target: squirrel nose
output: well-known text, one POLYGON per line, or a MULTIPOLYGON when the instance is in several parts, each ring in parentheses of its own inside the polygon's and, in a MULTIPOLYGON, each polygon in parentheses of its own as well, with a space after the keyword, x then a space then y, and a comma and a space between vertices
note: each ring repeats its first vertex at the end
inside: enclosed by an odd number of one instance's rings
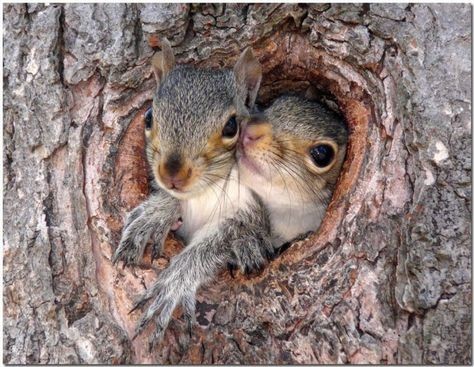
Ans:
POLYGON ((240 138, 239 144, 240 148, 250 148, 254 146, 263 144, 263 141, 266 141, 271 138, 272 134, 272 128, 270 124, 264 119, 254 118, 249 121, 243 126, 240 138))
POLYGON ((188 183, 189 179, 192 174, 192 168, 187 165, 179 154, 170 154, 166 159, 162 161, 158 168, 159 174, 164 185, 169 189, 175 189, 180 190, 184 188, 188 183))
POLYGON ((244 133, 242 140, 244 146, 248 146, 255 143, 256 142, 261 139, 264 135, 262 132, 249 128, 247 128, 244 133))
POLYGON ((184 176, 181 171, 177 174, 176 175, 172 175, 165 173, 160 170, 160 175, 164 185, 169 189, 171 189, 182 190, 188 183, 188 181, 192 173, 192 169, 190 167, 187 171, 187 172, 184 176))
POLYGON ((177 178, 175 177, 169 177, 171 178, 164 179, 166 186, 170 189, 175 189, 179 190, 183 188, 185 185, 186 180, 177 178))

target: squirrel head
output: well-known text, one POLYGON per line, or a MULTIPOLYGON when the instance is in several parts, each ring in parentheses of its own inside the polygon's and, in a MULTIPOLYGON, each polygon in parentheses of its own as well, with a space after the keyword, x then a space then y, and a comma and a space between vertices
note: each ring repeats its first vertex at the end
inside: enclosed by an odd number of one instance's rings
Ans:
POLYGON ((338 177, 345 155, 347 139, 347 129, 341 118, 318 103, 294 96, 279 97, 262 115, 254 115, 244 123, 239 141, 237 155, 241 181, 264 198, 266 190, 272 190, 270 196, 279 194, 281 198, 287 198, 288 202, 299 203, 321 202, 327 204, 338 177))
POLYGON ((162 39, 162 51, 155 54, 152 63, 157 85, 152 108, 145 117, 145 131, 147 146, 147 158, 157 184, 179 199, 185 199, 198 195, 219 181, 227 179, 235 162, 235 147, 238 139, 241 120, 249 116, 249 111, 253 108, 261 80, 261 66, 249 47, 243 52, 232 70, 226 69, 200 69, 190 66, 176 66, 173 51, 168 41, 162 39))

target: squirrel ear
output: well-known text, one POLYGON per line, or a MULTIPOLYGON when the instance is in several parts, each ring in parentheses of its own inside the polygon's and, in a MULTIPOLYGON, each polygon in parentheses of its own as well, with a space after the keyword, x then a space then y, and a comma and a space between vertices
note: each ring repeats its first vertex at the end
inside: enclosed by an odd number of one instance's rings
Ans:
POLYGON ((158 87, 163 80, 170 72, 173 68, 175 64, 175 59, 173 51, 169 42, 166 38, 162 38, 160 44, 161 42, 161 51, 156 53, 155 54, 152 59, 152 65, 158 87))
POLYGON ((249 47, 243 51, 234 67, 234 73, 237 84, 237 87, 245 102, 248 107, 253 107, 256 99, 262 77, 262 69, 260 64, 253 54, 252 49, 249 47))

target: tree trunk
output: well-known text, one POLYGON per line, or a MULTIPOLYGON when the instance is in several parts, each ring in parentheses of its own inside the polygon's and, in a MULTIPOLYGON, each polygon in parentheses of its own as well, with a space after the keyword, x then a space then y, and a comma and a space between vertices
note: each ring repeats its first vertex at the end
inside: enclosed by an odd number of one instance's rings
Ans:
POLYGON ((240 4, 24 5, 4 5, 4 363, 280 363, 471 363, 471 43, 471 9, 469 5, 280 4, 252 5, 240 4), (131 337, 140 312, 128 314, 134 300, 152 283, 181 245, 169 238, 165 257, 132 269, 113 268, 110 259, 120 237, 124 214, 146 198, 148 179, 143 152, 143 112, 150 105, 155 86, 149 63, 159 36, 167 36, 175 48, 178 62, 210 67, 232 66, 243 47, 251 45, 263 66, 264 75, 259 100, 264 104, 283 91, 301 92, 312 84, 321 98, 336 102, 349 123, 351 135, 344 169, 326 218, 317 234, 295 244, 256 277, 233 279, 225 272, 198 293, 197 321, 191 340, 177 311, 163 342, 148 354, 146 341, 152 327, 132 342, 131 337))

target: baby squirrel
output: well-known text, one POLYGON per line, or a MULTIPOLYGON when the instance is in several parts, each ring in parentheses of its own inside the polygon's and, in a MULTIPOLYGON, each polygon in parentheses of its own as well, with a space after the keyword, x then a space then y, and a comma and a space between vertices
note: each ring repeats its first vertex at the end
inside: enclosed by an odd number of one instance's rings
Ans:
POLYGON ((273 256, 274 250, 270 240, 270 224, 265 208, 256 195, 238 181, 235 151, 240 129, 240 121, 248 117, 254 104, 261 80, 261 67, 249 48, 244 51, 232 70, 211 70, 182 65, 175 66, 175 58, 169 42, 165 38, 162 42, 162 50, 153 57, 152 64, 158 86, 153 101, 152 111, 148 111, 145 118, 146 155, 152 173, 154 191, 146 201, 132 211, 126 219, 120 243, 112 259, 113 263, 138 264, 143 255, 147 243, 150 239, 154 242, 153 256, 158 256, 168 232, 177 227, 181 220, 177 233, 186 243, 184 250, 172 258, 168 267, 160 275, 156 283, 145 292, 136 303, 134 308, 143 307, 149 300, 153 300, 138 325, 135 336, 156 316, 156 333, 150 340, 149 348, 161 338, 175 308, 179 304, 183 305, 184 316, 190 328, 195 316, 195 294, 199 286, 213 278, 228 262, 234 262, 245 272, 260 268, 273 256))
POLYGON ((261 197, 270 215, 273 246, 279 247, 298 237, 318 228, 324 216, 340 171, 345 155, 347 139, 347 128, 340 117, 319 103, 295 96, 284 96, 275 100, 271 106, 261 115, 252 117, 242 129, 237 151, 237 157, 241 181, 261 197))

